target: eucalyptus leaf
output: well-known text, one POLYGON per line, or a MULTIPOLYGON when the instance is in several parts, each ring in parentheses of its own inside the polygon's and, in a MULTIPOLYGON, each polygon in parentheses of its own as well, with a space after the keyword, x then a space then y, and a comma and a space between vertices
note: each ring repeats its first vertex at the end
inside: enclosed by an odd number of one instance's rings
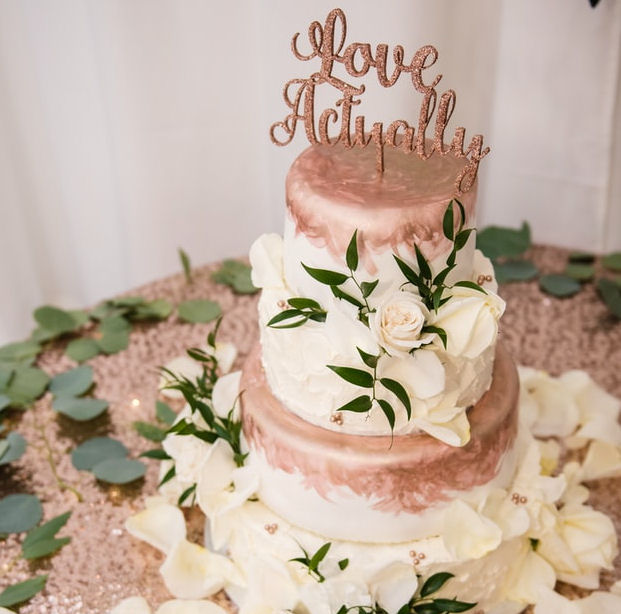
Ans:
POLYGON ((63 333, 59 333, 47 330, 39 326, 32 331, 30 336, 30 340, 39 343, 45 343, 49 341, 53 340, 60 336, 63 333))
POLYGON ((113 330, 107 330, 97 342, 99 349, 106 354, 110 355, 125 350, 129 344, 129 332, 122 330, 115 331, 113 330))
POLYGON ((22 547, 22 555, 24 559, 31 560, 44 557, 54 553, 71 541, 71 537, 65 537, 61 538, 53 538, 39 541, 28 548, 22 547))
POLYGON ((179 247, 178 250, 179 259, 180 259, 185 278, 187 283, 190 284, 193 282, 192 277, 191 268, 191 264, 190 259, 188 255, 183 249, 179 247))
POLYGON ((597 281, 597 289, 603 301, 614 316, 621 319, 621 286, 609 279, 602 278, 597 281))
POLYGON ((579 263, 571 263, 571 262, 567 264, 564 273, 565 275, 579 281, 589 281, 594 277, 595 271, 594 267, 592 265, 579 263))
POLYGON ((569 262, 574 263, 588 264, 592 264, 595 260, 595 255, 591 253, 583 252, 572 252, 569 256, 569 262))
POLYGON ((357 237, 357 230, 355 230, 351 238, 346 251, 346 263, 349 269, 353 271, 357 270, 359 258, 358 256, 357 237))
POLYGON ((12 377, 4 392, 11 400, 11 406, 16 407, 24 407, 31 404, 44 393, 49 382, 49 377, 45 372, 40 369, 35 367, 20 366, 15 369, 12 377))
POLYGON ((135 310, 132 316, 133 319, 140 320, 164 320, 173 312, 173 305, 165 299, 157 299, 138 306, 135 310))
POLYGON ((131 326, 127 319, 120 315, 112 315, 102 319, 100 323, 100 330, 104 335, 114 333, 128 332, 131 330, 131 326))
POLYGON ((489 258, 493 260, 502 257, 507 257, 512 258, 522 254, 531 247, 531 237, 529 224, 524 222, 520 229, 516 229, 496 226, 489 226, 478 232, 476 246, 489 258))
POLYGON ((346 381, 360 387, 369 388, 373 388, 374 382, 372 374, 363 370, 350 367, 331 365, 326 365, 329 368, 346 381))
POLYGON ((348 275, 338 272, 329 270, 310 267, 306 266, 302 262, 302 266, 308 274, 316 280, 326 285, 337 286, 342 284, 349 279, 348 275))
POLYGON ((66 313, 69 313, 73 319, 77 329, 85 325, 89 320, 89 316, 87 312, 83 310, 70 310, 66 313))
POLYGON ((158 420, 168 425, 172 425, 176 419, 177 415, 175 411, 166 403, 162 401, 158 400, 156 403, 156 416, 158 420))
POLYGON ((45 586, 48 575, 40 575, 22 582, 9 586, 0 594, 0 606, 7 607, 18 605, 27 601, 41 591, 45 586))
POLYGON ((0 454, 0 465, 8 464, 17 460, 23 455, 27 447, 27 442, 18 432, 10 432, 5 440, 0 440, 0 445, 5 444, 6 448, 3 454, 0 454))
POLYGON ((123 484, 131 482, 143 477, 147 467, 140 461, 121 458, 110 458, 99 463, 93 467, 93 472, 97 479, 108 483, 117 484, 123 484))
POLYGON ((144 304, 146 301, 144 297, 137 295, 132 296, 125 296, 113 299, 108 302, 115 307, 135 308, 144 304))
POLYGON ((222 264, 220 268, 212 273, 212 278, 216 283, 220 283, 229 286, 238 294, 254 294, 259 290, 252 284, 251 277, 251 268, 245 263, 235 260, 225 260, 222 264))
POLYGON ((166 435, 166 431, 152 424, 140 421, 135 421, 133 424, 134 429, 143 437, 149 440, 157 443, 161 442, 165 439, 166 435))
POLYGON ((516 281, 524 281, 532 279, 538 274, 538 270, 530 260, 523 259, 519 260, 508 260, 502 263, 494 262, 494 269, 496 277, 498 283, 506 283, 516 281))
POLYGON ((64 395, 73 396, 78 396, 87 392, 93 386, 93 370, 91 366, 83 365, 59 374, 52 378, 49 385, 49 390, 56 396, 64 395))
POLYGON ((87 421, 95 418, 102 414, 108 407, 108 402, 102 399, 70 397, 66 396, 61 396, 54 399, 52 406, 54 410, 76 421, 87 421))
POLYGON ((95 465, 105 460, 113 458, 125 458, 128 454, 128 450, 120 441, 106 437, 96 437, 86 441, 80 445, 72 452, 71 457, 72 463, 75 469, 91 471, 95 465))
MULTIPOLYGON (((0 393, 0 412, 11 404, 11 400, 6 394, 2 393, 0 393)), ((0 429, 0 433, 1 431, 3 429, 0 429)))
POLYGON ((158 460, 171 460, 171 458, 163 449, 157 448, 159 449, 154 449, 144 452, 139 455, 140 458, 148 458, 158 460))
POLYGON ((621 271, 621 252, 616 252, 603 256, 601 260, 603 266, 609 269, 616 271, 621 271))
POLYGON ((29 532, 22 544, 22 555, 25 559, 30 560, 43 557, 51 554, 70 542, 70 538, 66 537, 57 539, 56 535, 61 528, 66 524, 72 512, 67 512, 54 518, 40 526, 33 529, 29 532))
POLYGON ((21 342, 11 343, 0 347, 0 363, 25 363, 29 365, 37 356, 41 352, 41 348, 40 344, 32 340, 27 340, 21 342))
POLYGON ((35 495, 27 494, 13 494, 7 496, 0 500, 0 534, 20 533, 31 529, 39 523, 42 517, 43 510, 40 501, 35 495))
POLYGON ((5 464, 1 462, 3 461, 2 460, 9 448, 9 444, 8 441, 4 440, 0 440, 0 464, 5 464))
POLYGON ((14 376, 14 368, 7 365, 0 365, 0 391, 4 391, 9 385, 11 381, 14 376))
POLYGON ((577 293, 581 287, 580 283, 574 279, 565 275, 553 274, 541 276, 539 282, 540 288, 547 293, 557 297, 568 297, 577 293))
POLYGON ((193 323, 205 323, 217 319, 221 314, 221 309, 218 303, 214 301, 203 299, 195 299, 182 302, 178 307, 178 314, 180 319, 186 322, 193 323))
POLYGON ((100 348, 98 344, 94 339, 88 338, 81 338, 70 341, 66 348, 65 353, 72 359, 77 362, 83 362, 97 356, 100 352, 100 348))
POLYGON ((56 334, 61 334, 74 331, 80 326, 79 321, 69 312, 53 306, 46 305, 38 308, 34 311, 34 318, 41 327, 46 330, 56 334))

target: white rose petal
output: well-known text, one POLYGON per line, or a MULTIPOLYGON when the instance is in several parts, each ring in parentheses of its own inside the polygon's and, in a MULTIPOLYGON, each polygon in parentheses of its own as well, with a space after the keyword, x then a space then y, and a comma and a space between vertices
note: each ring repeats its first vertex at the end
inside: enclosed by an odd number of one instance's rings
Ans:
MULTIPOLYGON (((521 561, 516 561, 506 580, 506 596, 510 599, 525 604, 537 603, 541 594, 548 590, 552 591, 556 582, 556 575, 551 565, 538 554, 532 550, 529 541, 525 539, 525 546, 526 552, 521 561)), ((557 611, 553 609, 544 614, 550 614, 557 611)))
POLYGON ((161 503, 158 505, 154 505, 126 519, 125 527, 131 535, 148 543, 166 554, 170 552, 176 544, 185 539, 186 535, 186 526, 183 514, 178 507, 165 503, 161 503))
POLYGON ((362 584, 336 578, 328 578, 324 583, 313 582, 303 585, 300 589, 300 601, 311 614, 332 614, 344 605, 348 607, 360 605, 372 605, 368 592, 362 584))
MULTIPOLYGON (((578 603, 570 600, 551 589, 547 587, 542 587, 539 591, 534 609, 534 614, 582 614, 578 603)), ((598 614, 604 614, 601 610, 598 614)))
POLYGON ((621 596, 615 594, 611 592, 596 591, 584 598, 574 602, 578 608, 579 614, 619 614, 621 611, 621 596))
POLYGON ((323 332, 329 341, 333 351, 344 356, 350 355, 359 361, 359 356, 355 348, 358 347, 370 354, 377 355, 379 351, 378 344, 371 331, 358 318, 358 308, 351 304, 334 298, 326 307, 327 311, 326 321, 322 326, 323 332))
POLYGON ((561 449, 560 445, 554 438, 546 441, 537 440, 537 442, 541 456, 540 461, 541 469, 543 475, 552 475, 556 469, 559 462, 561 449))
MULTIPOLYGON (((151 608, 145 599, 136 595, 135 597, 126 598, 110 611, 110 614, 152 614, 151 608)), ((4 610, 4 608, 0 608, 0 614, 4 614, 4 612, 9 612, 8 610, 4 610)))
POLYGON ((374 575, 369 584, 371 592, 375 601, 390 614, 397 614, 398 610, 412 598, 418 586, 418 579, 412 566, 405 563, 396 562, 384 568, 374 575))
POLYGON ((418 295, 405 291, 398 291, 387 296, 377 307, 375 312, 369 314, 369 327, 379 345, 383 347, 390 355, 405 357, 409 355, 410 350, 417 348, 432 341, 436 335, 429 333, 422 333, 422 329, 430 318, 429 311, 418 295))
POLYGON ((264 234, 257 238, 251 247, 249 253, 249 257, 252 269, 251 278, 253 285, 258 288, 282 288, 285 284, 284 280, 283 257, 283 240, 280 235, 273 233, 264 234))
POLYGON ((451 555, 458 560, 477 559, 496 549, 502 540, 502 531, 494 522, 478 513, 461 500, 457 499, 451 503, 444 516, 442 537, 446 548, 451 555))
POLYGON ((242 371, 236 371, 219 377, 214 386, 212 394, 212 401, 214 412, 221 417, 227 417, 231 409, 234 409, 232 416, 234 420, 239 420, 239 402, 240 384, 242 371))
POLYGON ((504 541, 526 534, 530 526, 530 517, 527 510, 523 506, 513 503, 505 490, 501 489, 495 489, 489 494, 481 511, 484 515, 496 523, 501 528, 504 541))
POLYGON ((184 600, 176 599, 165 602, 159 607, 155 614, 227 614, 226 610, 211 601, 184 600))
POLYGON ((174 596, 183 599, 200 599, 214 594, 223 588, 227 582, 237 575, 233 563, 226 557, 213 553, 201 546, 182 540, 173 548, 160 568, 160 572, 167 588, 174 596))
POLYGON ((379 377, 387 377, 400 382, 406 388, 411 398, 428 399, 439 395, 444 391, 446 383, 445 369, 437 355, 433 350, 419 349, 413 355, 409 355, 405 358, 397 357, 384 357, 379 364, 379 377))
MULTIPOLYGON (((467 358, 475 358, 496 341, 498 329, 498 321, 506 308, 503 300, 492 292, 483 293, 474 289, 459 287, 454 287, 451 291, 451 299, 432 316, 431 324, 444 329, 447 334, 447 353, 454 356, 463 356, 467 358)), ((436 346, 443 349, 441 341, 437 338, 434 342, 436 346)))
POLYGON ((592 441, 589 447, 581 468, 581 476, 584 481, 606 478, 621 477, 621 450, 618 446, 600 441, 592 441))
POLYGON ((232 490, 234 472, 237 468, 232 451, 228 443, 219 438, 210 448, 204 459, 198 479, 196 492, 198 504, 207 516, 211 516, 219 512, 229 501, 232 490))
POLYGON ((162 445, 164 450, 175 462, 175 471, 177 479, 183 482, 192 484, 198 480, 203 463, 211 448, 211 444, 193 436, 170 434, 165 437, 162 445))
POLYGON ((449 445, 456 447, 461 447, 467 444, 470 440, 470 425, 464 408, 451 408, 459 413, 452 420, 444 421, 444 417, 441 411, 438 415, 438 421, 434 422, 434 413, 430 412, 426 418, 414 418, 412 422, 420 429, 437 439, 449 445))

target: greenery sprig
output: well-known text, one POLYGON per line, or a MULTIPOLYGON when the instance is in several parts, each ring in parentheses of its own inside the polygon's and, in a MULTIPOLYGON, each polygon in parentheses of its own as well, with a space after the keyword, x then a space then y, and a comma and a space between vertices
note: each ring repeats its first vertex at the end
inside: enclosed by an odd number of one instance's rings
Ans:
MULTIPOLYGON (((320 583, 324 582, 326 578, 320 571, 319 568, 320 563, 324 560, 331 546, 331 542, 323 544, 312 556, 299 544, 298 544, 303 553, 303 556, 289 559, 289 562, 297 562, 305 566, 308 570, 308 574, 320 583)), ((338 561, 339 570, 345 570, 349 563, 349 559, 347 558, 338 561)))
POLYGON ((304 298, 291 298, 286 301, 291 308, 281 312, 269 320, 267 326, 280 329, 293 328, 301 326, 310 320, 318 322, 326 322, 327 311, 322 308, 320 304, 312 299, 304 298), (280 322, 288 322, 283 324, 280 322))

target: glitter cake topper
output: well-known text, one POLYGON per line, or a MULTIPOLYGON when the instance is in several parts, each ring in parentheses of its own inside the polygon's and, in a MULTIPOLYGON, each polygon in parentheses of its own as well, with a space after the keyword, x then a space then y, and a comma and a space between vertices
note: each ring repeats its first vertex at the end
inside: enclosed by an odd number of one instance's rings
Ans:
POLYGON ((404 48, 398 44, 391 50, 394 67, 391 75, 387 74, 388 44, 378 44, 374 55, 370 44, 354 42, 344 47, 347 32, 345 12, 337 8, 329 13, 323 27, 317 20, 311 23, 308 30, 308 41, 312 50, 307 56, 298 49, 299 32, 294 35, 291 42, 292 52, 298 60, 307 61, 317 58, 321 60, 321 69, 307 78, 293 78, 284 85, 283 95, 286 105, 291 111, 284 120, 273 124, 270 129, 271 141, 282 147, 292 141, 299 122, 303 123, 309 143, 330 146, 340 143, 349 148, 363 148, 373 142, 375 146, 377 171, 381 174, 384 170, 384 149, 386 145, 399 149, 408 154, 413 153, 425 161, 435 152, 442 156, 452 153, 457 157, 469 160, 455 181, 457 195, 466 192, 474 185, 480 160, 490 152, 489 147, 483 148, 483 136, 475 135, 464 151, 465 129, 458 126, 449 145, 444 144, 444 132, 456 106, 456 92, 450 88, 439 96, 435 88, 443 76, 438 73, 428 85, 423 78, 423 72, 435 64, 439 54, 433 46, 427 45, 417 50, 409 64, 404 62, 404 48), (342 64, 349 75, 357 79, 364 76, 375 67, 379 83, 387 88, 395 84, 403 72, 409 74, 416 91, 424 95, 420 108, 417 131, 404 120, 394 120, 384 132, 383 122, 374 122, 370 133, 365 133, 365 116, 355 116, 353 135, 351 131, 352 107, 361 103, 360 97, 365 91, 364 83, 356 87, 332 75, 335 62, 342 64), (341 95, 334 105, 342 109, 327 108, 322 111, 315 126, 315 88, 324 84, 334 87, 341 95), (434 137, 431 146, 426 141, 426 132, 436 110, 434 137), (329 136, 328 131, 329 124, 336 125, 340 122, 339 136, 329 136), (276 134, 281 131, 282 139, 276 134))

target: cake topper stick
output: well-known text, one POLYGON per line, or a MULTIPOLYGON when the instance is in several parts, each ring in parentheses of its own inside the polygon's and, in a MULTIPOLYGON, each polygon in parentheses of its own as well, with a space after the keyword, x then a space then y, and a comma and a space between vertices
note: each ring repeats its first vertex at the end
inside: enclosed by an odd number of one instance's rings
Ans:
POLYGON ((306 78, 294 78, 286 83, 283 90, 284 101, 290 111, 282 121, 274 123, 270 129, 271 141, 282 147, 292 141, 299 123, 303 124, 308 141, 313 145, 333 146, 340 143, 347 148, 364 148, 373 142, 376 154, 376 168, 379 174, 384 173, 384 148, 389 146, 425 160, 435 153, 442 156, 451 154, 468 160, 454 183, 457 195, 468 191, 474 183, 481 159, 489 153, 489 147, 483 148, 483 136, 475 135, 464 150, 465 128, 457 128, 449 145, 444 143, 444 133, 456 106, 456 93, 450 88, 438 96, 436 88, 442 77, 440 73, 429 79, 425 73, 437 62, 438 53, 434 46, 426 45, 417 50, 409 63, 404 62, 405 54, 402 45, 396 45, 392 51, 393 71, 387 75, 389 45, 383 43, 377 45, 374 52, 369 43, 354 42, 346 46, 347 24, 344 12, 337 7, 329 13, 323 26, 316 20, 309 25, 307 36, 310 51, 306 53, 300 51, 299 43, 300 33, 294 35, 291 42, 291 50, 296 59, 306 62, 317 59, 321 62, 320 69, 306 78), (335 64, 341 64, 350 77, 358 79, 375 69, 379 83, 386 88, 393 86, 404 74, 409 76, 415 90, 423 95, 416 129, 403 119, 395 120, 384 130, 383 122, 373 122, 370 132, 365 131, 365 116, 361 114, 352 119, 352 108, 360 104, 365 90, 365 84, 356 85, 346 82, 333 74, 335 64), (315 97, 317 87, 330 86, 339 92, 333 108, 326 108, 317 116, 315 97), (433 140, 426 136, 435 114, 433 140), (329 136, 330 126, 339 127, 338 135, 329 136))

